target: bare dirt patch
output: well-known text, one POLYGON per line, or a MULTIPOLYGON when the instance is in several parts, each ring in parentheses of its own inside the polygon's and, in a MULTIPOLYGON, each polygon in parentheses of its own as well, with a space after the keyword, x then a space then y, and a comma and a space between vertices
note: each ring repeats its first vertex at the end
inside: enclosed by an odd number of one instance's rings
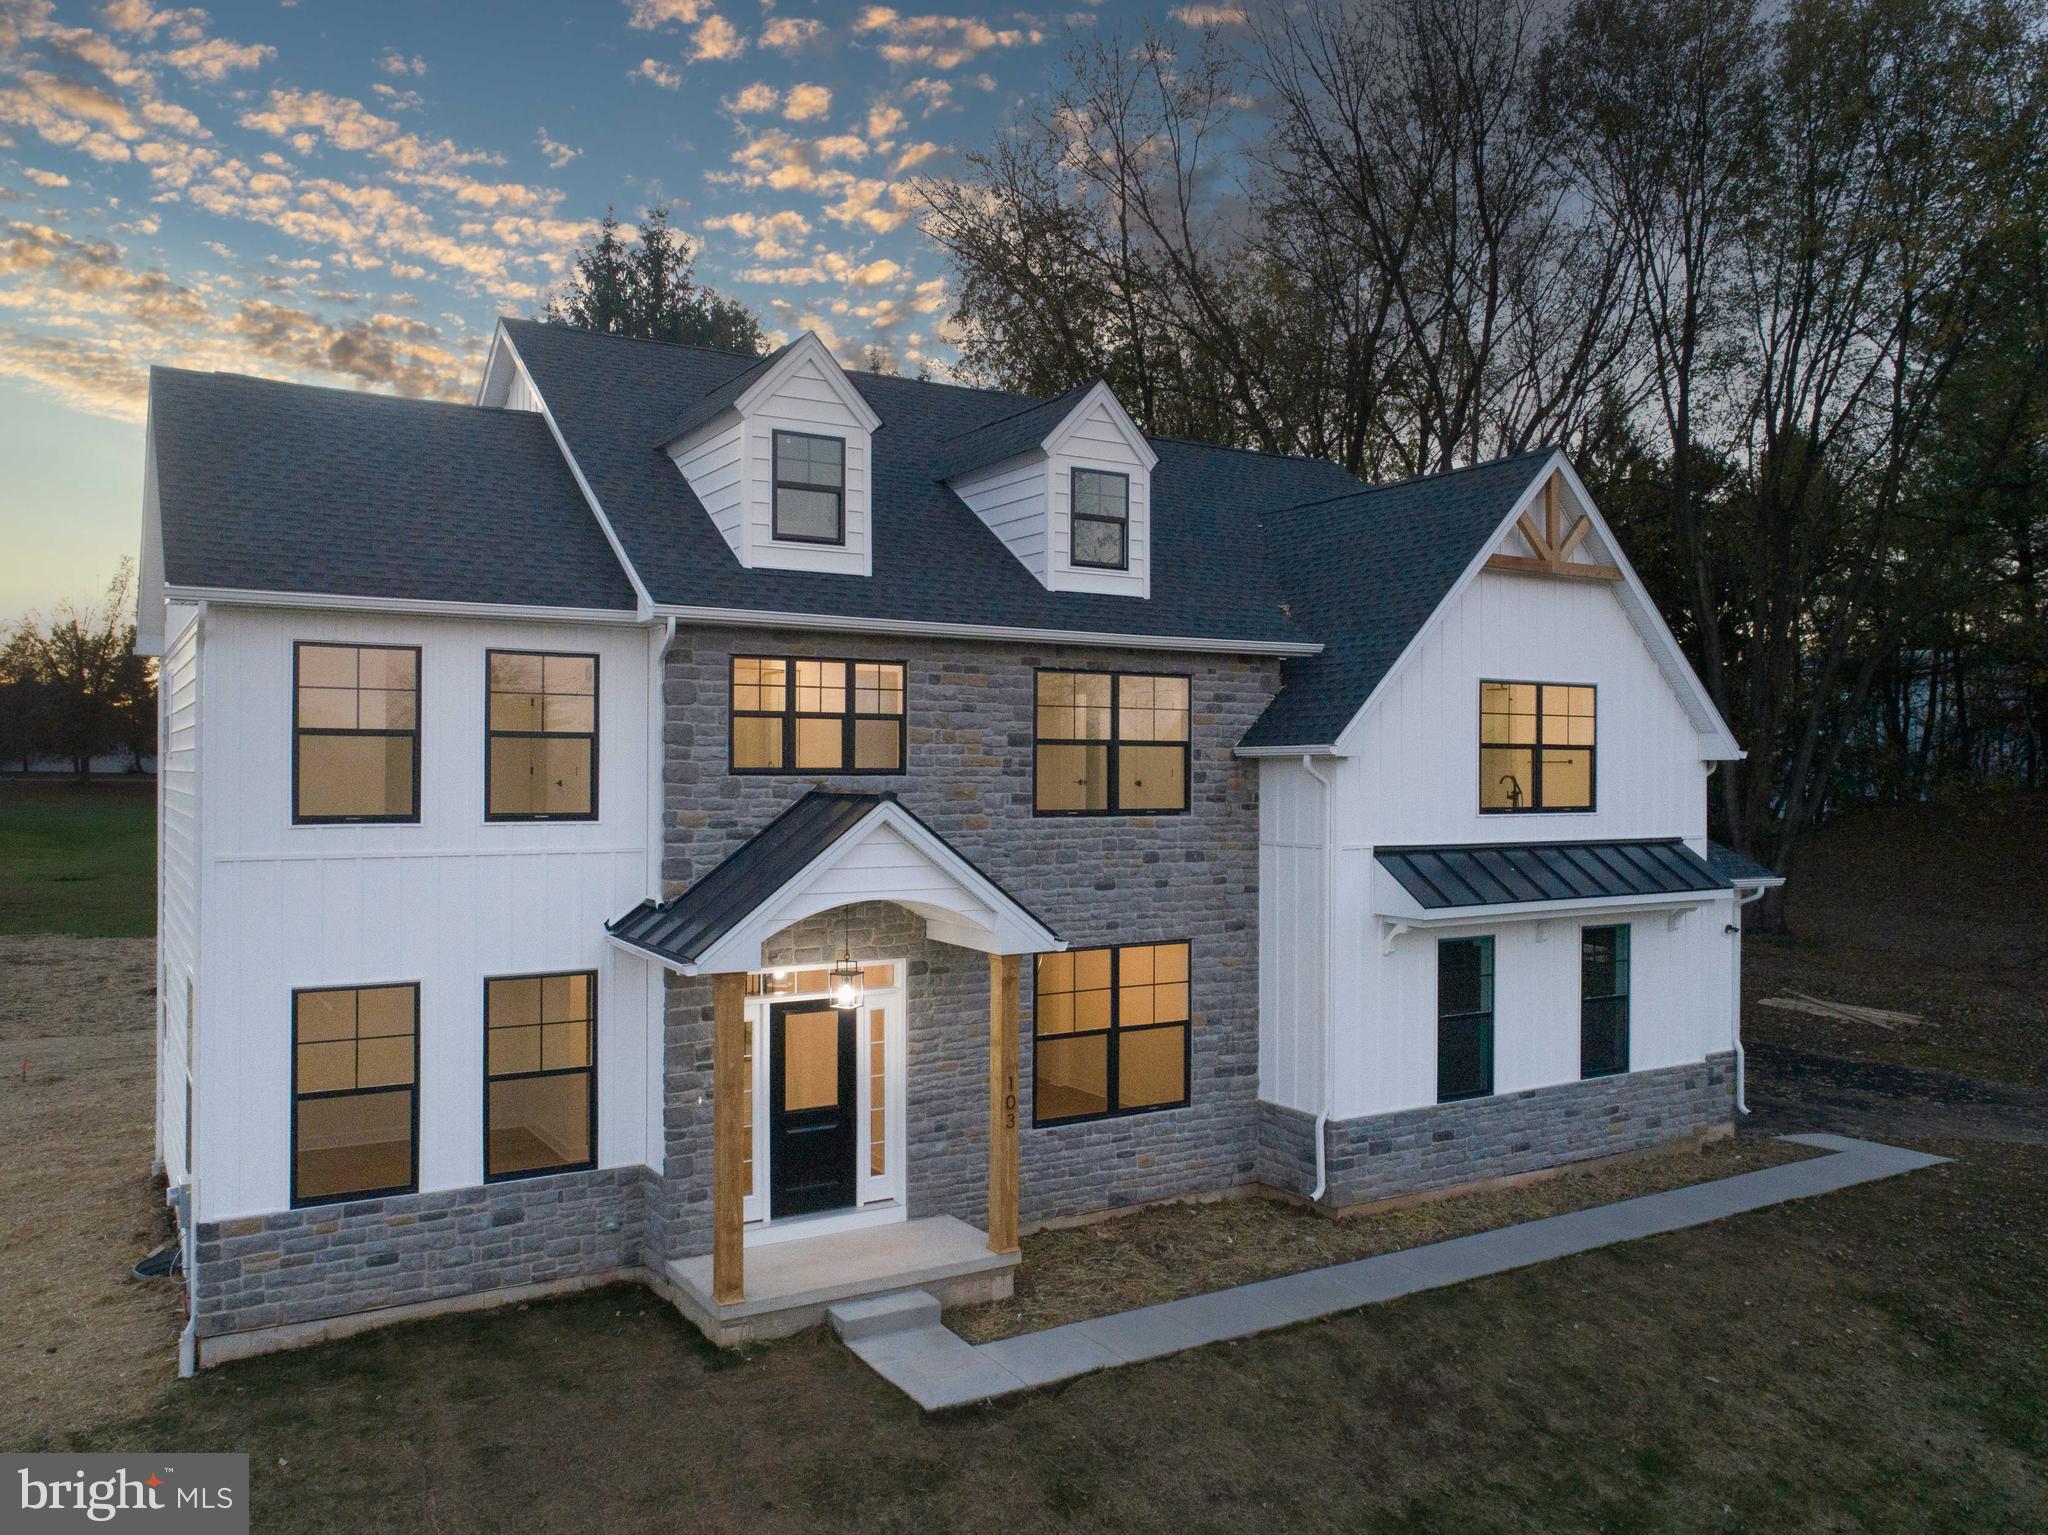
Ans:
POLYGON ((1089 1225, 1042 1232, 1023 1238, 1023 1262, 1011 1300, 947 1312, 946 1323, 972 1342, 983 1342, 1278 1276, 1409 1248, 1781 1164, 1818 1154, 1808 1147, 1767 1139, 1742 1138, 1620 1161, 1503 1190, 1470 1193, 1384 1212, 1339 1219, 1265 1197, 1161 1206, 1089 1225))
POLYGON ((172 1236, 160 1185, 149 1176, 153 1157, 154 941, 0 935, 0 1207, 6 1227, 0 1243, 0 1285, 8 1320, 0 1341, 0 1444, 16 1450, 52 1443, 60 1433, 134 1411, 156 1398, 175 1376, 176 1337, 182 1325, 182 1287, 174 1281, 137 1282, 129 1266, 172 1236))

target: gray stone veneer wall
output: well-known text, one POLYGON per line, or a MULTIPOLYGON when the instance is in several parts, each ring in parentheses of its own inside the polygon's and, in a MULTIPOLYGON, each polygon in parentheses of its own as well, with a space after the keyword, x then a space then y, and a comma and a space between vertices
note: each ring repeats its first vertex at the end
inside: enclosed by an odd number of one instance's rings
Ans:
MULTIPOLYGON (((665 664, 664 881, 672 894, 707 872, 814 785, 891 793, 1075 946, 1186 939, 1193 944, 1192 1096, 1189 1108, 1056 1127, 1030 1125, 1032 966, 1024 965, 1020 1206, 1025 1223, 1252 1182, 1257 1071, 1257 772, 1230 752, 1278 687, 1278 662, 1199 654, 702 628, 679 629, 665 664), (1190 675, 1193 745, 1188 814, 1044 819, 1032 815, 1034 673, 1041 665, 1190 675), (906 663, 908 772, 904 775, 736 776, 729 772, 729 665, 733 654, 818 656, 906 663)), ((985 955, 923 940, 919 918, 905 931, 886 928, 907 913, 857 910, 855 939, 912 955, 908 1076, 910 1212, 949 1212, 981 1225, 986 1215, 987 968, 985 955)), ((706 1251, 709 1241, 711 1016, 708 982, 668 977, 665 1175, 649 1216, 650 1245, 671 1258, 706 1251)), ((837 956, 838 914, 784 935, 789 958, 837 956)))
MULTIPOLYGON (((1730 1124, 1735 1114, 1732 1054, 1719 1054, 1697 1063, 1526 1090, 1475 1100, 1328 1123, 1326 1204, 1341 1207, 1527 1173, 1577 1161, 1640 1150, 1730 1124)), ((1305 1195, 1314 1183, 1314 1116, 1261 1101, 1259 1108, 1259 1182, 1276 1189, 1305 1195)))
POLYGON ((641 1199, 646 1169, 635 1167, 559 1174, 460 1190, 392 1196, 199 1225, 191 1295, 201 1338, 532 1284, 596 1275, 638 1265, 645 1241, 641 1199))

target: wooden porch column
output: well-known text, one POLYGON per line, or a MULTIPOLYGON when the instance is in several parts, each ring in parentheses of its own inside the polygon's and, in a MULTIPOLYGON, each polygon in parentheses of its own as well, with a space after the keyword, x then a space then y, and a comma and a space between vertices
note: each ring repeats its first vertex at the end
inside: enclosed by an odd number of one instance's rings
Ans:
POLYGON ((990 1101, 988 1158, 989 1180, 988 1246, 993 1253, 1006 1254, 1018 1253, 1019 1151, 1018 1111, 1020 964, 1019 955, 989 955, 990 988, 990 1101))
POLYGON ((713 1300, 719 1304, 733 1304, 743 1300, 743 1224, 745 1129, 743 1122, 746 976, 742 973, 721 973, 714 976, 714 1042, 713 1083, 714 1133, 713 1196, 713 1300))

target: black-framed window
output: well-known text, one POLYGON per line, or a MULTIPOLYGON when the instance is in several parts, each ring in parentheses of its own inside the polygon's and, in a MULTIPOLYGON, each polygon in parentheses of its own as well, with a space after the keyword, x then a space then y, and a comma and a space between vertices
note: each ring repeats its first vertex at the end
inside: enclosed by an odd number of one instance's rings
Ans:
POLYGON ((292 776, 293 818, 296 823, 416 823, 419 819, 420 736, 419 727, 420 648, 415 646, 295 642, 292 776))
POLYGON ((845 490, 844 439, 776 429, 771 436, 774 460, 773 535, 776 540, 841 545, 845 542, 844 497, 845 490))
POLYGON ((1583 1079, 1628 1072, 1630 1049, 1630 970, 1631 928, 1627 925, 1584 927, 1581 933, 1582 1006, 1581 1031, 1581 1071, 1583 1079))
POLYGON ((364 987, 303 989, 293 993, 291 1198, 294 1206, 410 1192, 418 1185, 418 983, 400 983, 364 987))
POLYGON ((594 1064, 597 992, 595 971, 490 978, 485 981, 485 1064, 484 1143, 487 1182, 592 1167, 596 1161, 597 1090, 594 1064))
POLYGON ((1071 475, 1071 560, 1075 566, 1115 570, 1129 569, 1129 514, 1130 480, 1127 474, 1075 467, 1071 475))
POLYGON ((1443 1103, 1488 1096, 1493 1092, 1494 942, 1491 936, 1440 939, 1438 943, 1438 1022, 1437 1101, 1443 1103))
POLYGON ((831 773, 900 774, 905 771, 905 668, 903 663, 794 657, 733 656, 731 665, 730 768, 736 774, 831 773))
POLYGON ((1041 669, 1035 676, 1034 808, 1038 815, 1170 814, 1187 811, 1191 771, 1190 682, 1186 676, 1041 669))
POLYGON ((1480 685, 1480 806, 1482 813, 1577 812, 1595 808, 1597 689, 1584 685, 1487 680, 1480 685))
POLYGON ((491 821, 592 820, 597 818, 598 657, 593 654, 487 650, 486 818, 491 821))
POLYGON ((1034 1125, 1046 1125, 1183 1107, 1190 1101, 1190 944, 1179 941, 1075 950, 1037 956, 1034 983, 1034 1125))

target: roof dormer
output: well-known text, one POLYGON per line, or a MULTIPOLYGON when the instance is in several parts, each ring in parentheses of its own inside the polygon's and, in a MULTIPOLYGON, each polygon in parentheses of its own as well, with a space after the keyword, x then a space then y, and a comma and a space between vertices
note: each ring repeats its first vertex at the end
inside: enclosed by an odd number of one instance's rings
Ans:
POLYGON ((816 334, 807 332, 738 373, 685 410, 662 445, 744 567, 869 575, 873 565, 871 438, 881 421, 816 334))
POLYGON ((953 438, 942 455, 938 474, 1048 590, 1150 597, 1150 475, 1158 456, 1105 383, 1097 380, 953 438))

